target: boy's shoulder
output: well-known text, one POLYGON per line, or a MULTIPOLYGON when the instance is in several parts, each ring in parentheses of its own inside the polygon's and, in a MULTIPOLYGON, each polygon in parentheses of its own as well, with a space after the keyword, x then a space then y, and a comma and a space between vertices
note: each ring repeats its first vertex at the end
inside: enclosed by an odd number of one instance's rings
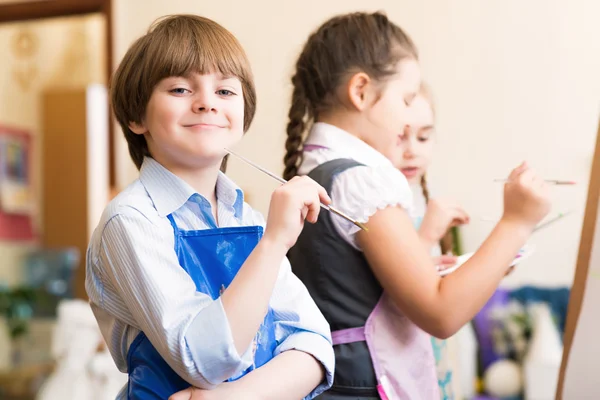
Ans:
POLYGON ((261 226, 264 228, 266 224, 265 218, 261 212, 253 208, 248 203, 244 202, 243 205, 243 225, 256 225, 261 226))
POLYGON ((156 209, 144 186, 138 178, 113 198, 105 208, 97 228, 101 229, 116 216, 144 217, 152 222, 159 217, 156 209))

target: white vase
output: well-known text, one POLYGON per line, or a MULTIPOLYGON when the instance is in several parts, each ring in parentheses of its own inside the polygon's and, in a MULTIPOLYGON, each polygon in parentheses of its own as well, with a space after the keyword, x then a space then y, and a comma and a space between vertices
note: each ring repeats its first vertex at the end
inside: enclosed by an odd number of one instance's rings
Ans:
POLYGON ((467 399, 474 397, 476 393, 477 365, 477 358, 478 346, 476 336, 473 328, 471 324, 467 323, 452 337, 456 340, 459 351, 458 356, 458 371, 457 375, 459 379, 459 389, 461 397, 467 399))
POLYGON ((12 365, 12 343, 9 331, 8 326, 4 317, 0 317, 0 371, 6 371, 11 369, 12 365))
POLYGON ((101 334, 89 304, 82 300, 62 300, 58 306, 57 311, 57 323, 53 338, 52 352, 57 364, 51 376, 46 380, 36 396, 36 400, 93 400, 96 393, 93 380, 88 372, 88 364, 92 360, 101 341, 101 334))
POLYGON ((554 322, 548 305, 544 303, 540 303, 531 307, 531 311, 533 315, 532 337, 524 361, 525 400, 551 400, 555 399, 563 348, 559 332, 554 322))

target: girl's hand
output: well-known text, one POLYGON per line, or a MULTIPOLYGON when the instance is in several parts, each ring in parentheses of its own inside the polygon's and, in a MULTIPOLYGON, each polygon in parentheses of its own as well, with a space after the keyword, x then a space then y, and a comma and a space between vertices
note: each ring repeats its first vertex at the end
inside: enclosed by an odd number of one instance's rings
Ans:
POLYGON ((426 212, 419 230, 419 235, 427 244, 432 245, 440 241, 443 236, 447 233, 449 229, 455 226, 466 224, 469 222, 469 216, 459 205, 445 200, 432 199, 428 202, 426 212))
POLYGON ((504 188, 504 209, 503 220, 519 224, 529 230, 533 230, 536 225, 547 215, 550 210, 549 191, 548 186, 525 162, 512 171, 504 188))
POLYGON ((447 269, 455 265, 458 259, 458 257, 451 255, 444 255, 437 257, 433 257, 433 261, 435 266, 437 267, 437 272, 442 271, 447 269))

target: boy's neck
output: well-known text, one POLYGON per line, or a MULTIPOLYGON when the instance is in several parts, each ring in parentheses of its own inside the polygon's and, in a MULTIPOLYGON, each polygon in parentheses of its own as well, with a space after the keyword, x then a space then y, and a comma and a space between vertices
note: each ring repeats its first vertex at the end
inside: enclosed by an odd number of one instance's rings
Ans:
POLYGON ((214 167, 210 167, 194 169, 190 169, 178 167, 166 167, 175 175, 182 179, 201 195, 207 199, 215 209, 216 205, 216 187, 219 171, 219 167, 218 165, 214 167))

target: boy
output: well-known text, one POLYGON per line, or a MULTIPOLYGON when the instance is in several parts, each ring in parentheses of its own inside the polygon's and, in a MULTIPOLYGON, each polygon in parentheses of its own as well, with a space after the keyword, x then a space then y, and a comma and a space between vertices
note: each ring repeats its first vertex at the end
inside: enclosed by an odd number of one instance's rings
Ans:
POLYGON ((279 187, 273 194, 266 231, 263 217, 244 203, 242 191, 219 170, 226 148, 234 146, 249 127, 255 112, 256 99, 252 74, 245 53, 233 35, 213 21, 196 16, 184 15, 163 18, 131 46, 114 76, 111 92, 112 107, 125 135, 133 161, 140 170, 140 178, 118 195, 107 207, 88 248, 86 289, 94 312, 117 366, 130 377, 119 398, 163 399, 191 385, 218 398, 313 398, 331 385, 334 360, 328 325, 300 281, 292 273, 285 255, 301 231, 304 219, 315 223, 319 210, 319 201, 330 202, 323 188, 305 177, 279 187))

